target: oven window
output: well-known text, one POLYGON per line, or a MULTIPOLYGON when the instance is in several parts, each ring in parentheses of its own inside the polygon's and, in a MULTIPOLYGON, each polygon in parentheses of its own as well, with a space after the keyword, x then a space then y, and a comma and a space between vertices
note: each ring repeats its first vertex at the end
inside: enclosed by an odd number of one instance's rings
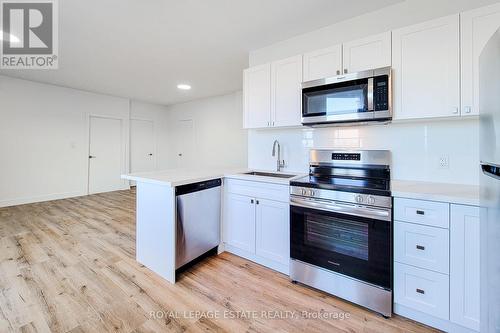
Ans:
POLYGON ((305 245, 314 247, 367 261, 369 253, 368 248, 368 232, 369 234, 368 224, 320 215, 312 213, 306 213, 304 217, 305 219, 305 245))
POLYGON ((319 116, 338 115, 353 113, 364 112, 368 111, 367 98, 368 83, 367 79, 363 79, 317 87, 303 89, 303 117, 319 116))

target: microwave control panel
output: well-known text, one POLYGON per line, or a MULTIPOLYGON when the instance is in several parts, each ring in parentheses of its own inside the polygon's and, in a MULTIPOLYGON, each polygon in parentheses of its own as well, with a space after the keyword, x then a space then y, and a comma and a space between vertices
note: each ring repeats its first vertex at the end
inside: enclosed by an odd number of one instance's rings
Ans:
POLYGON ((389 87, 388 76, 380 76, 374 77, 374 107, 375 111, 383 111, 388 110, 389 106, 389 87))

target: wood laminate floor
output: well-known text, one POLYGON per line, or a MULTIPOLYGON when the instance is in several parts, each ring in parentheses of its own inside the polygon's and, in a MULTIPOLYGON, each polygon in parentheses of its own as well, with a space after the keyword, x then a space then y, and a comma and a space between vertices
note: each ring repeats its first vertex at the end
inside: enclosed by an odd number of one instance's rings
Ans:
POLYGON ((131 190, 4 208, 0 208, 0 332, 196 332, 200 331, 241 332, 430 332, 428 328, 397 316, 387 319, 349 303, 304 286, 291 284, 286 276, 233 255, 226 253, 205 260, 181 275, 177 285, 169 284, 135 261, 135 193, 131 190))

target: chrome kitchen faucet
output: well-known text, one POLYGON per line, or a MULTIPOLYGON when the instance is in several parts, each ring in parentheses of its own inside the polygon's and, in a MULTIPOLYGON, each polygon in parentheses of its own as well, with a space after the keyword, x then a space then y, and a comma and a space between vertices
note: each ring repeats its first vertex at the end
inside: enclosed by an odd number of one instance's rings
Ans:
POLYGON ((281 162, 281 149, 278 140, 275 140, 273 144, 272 155, 274 158, 276 155, 276 145, 277 147, 277 172, 280 172, 281 170, 285 165, 285 161, 283 159, 281 162))

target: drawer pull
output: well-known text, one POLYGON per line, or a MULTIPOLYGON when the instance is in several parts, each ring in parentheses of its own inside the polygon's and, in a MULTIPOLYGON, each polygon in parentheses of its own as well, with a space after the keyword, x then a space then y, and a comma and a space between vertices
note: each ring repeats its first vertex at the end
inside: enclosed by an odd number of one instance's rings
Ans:
POLYGON ((417 210, 416 213, 416 214, 421 215, 425 215, 425 212, 421 210, 417 210))
POLYGON ((416 244, 416 248, 419 250, 425 250, 425 246, 417 245, 416 244))
POLYGON ((425 291, 421 289, 418 289, 417 287, 416 292, 421 294, 425 294, 425 291))

